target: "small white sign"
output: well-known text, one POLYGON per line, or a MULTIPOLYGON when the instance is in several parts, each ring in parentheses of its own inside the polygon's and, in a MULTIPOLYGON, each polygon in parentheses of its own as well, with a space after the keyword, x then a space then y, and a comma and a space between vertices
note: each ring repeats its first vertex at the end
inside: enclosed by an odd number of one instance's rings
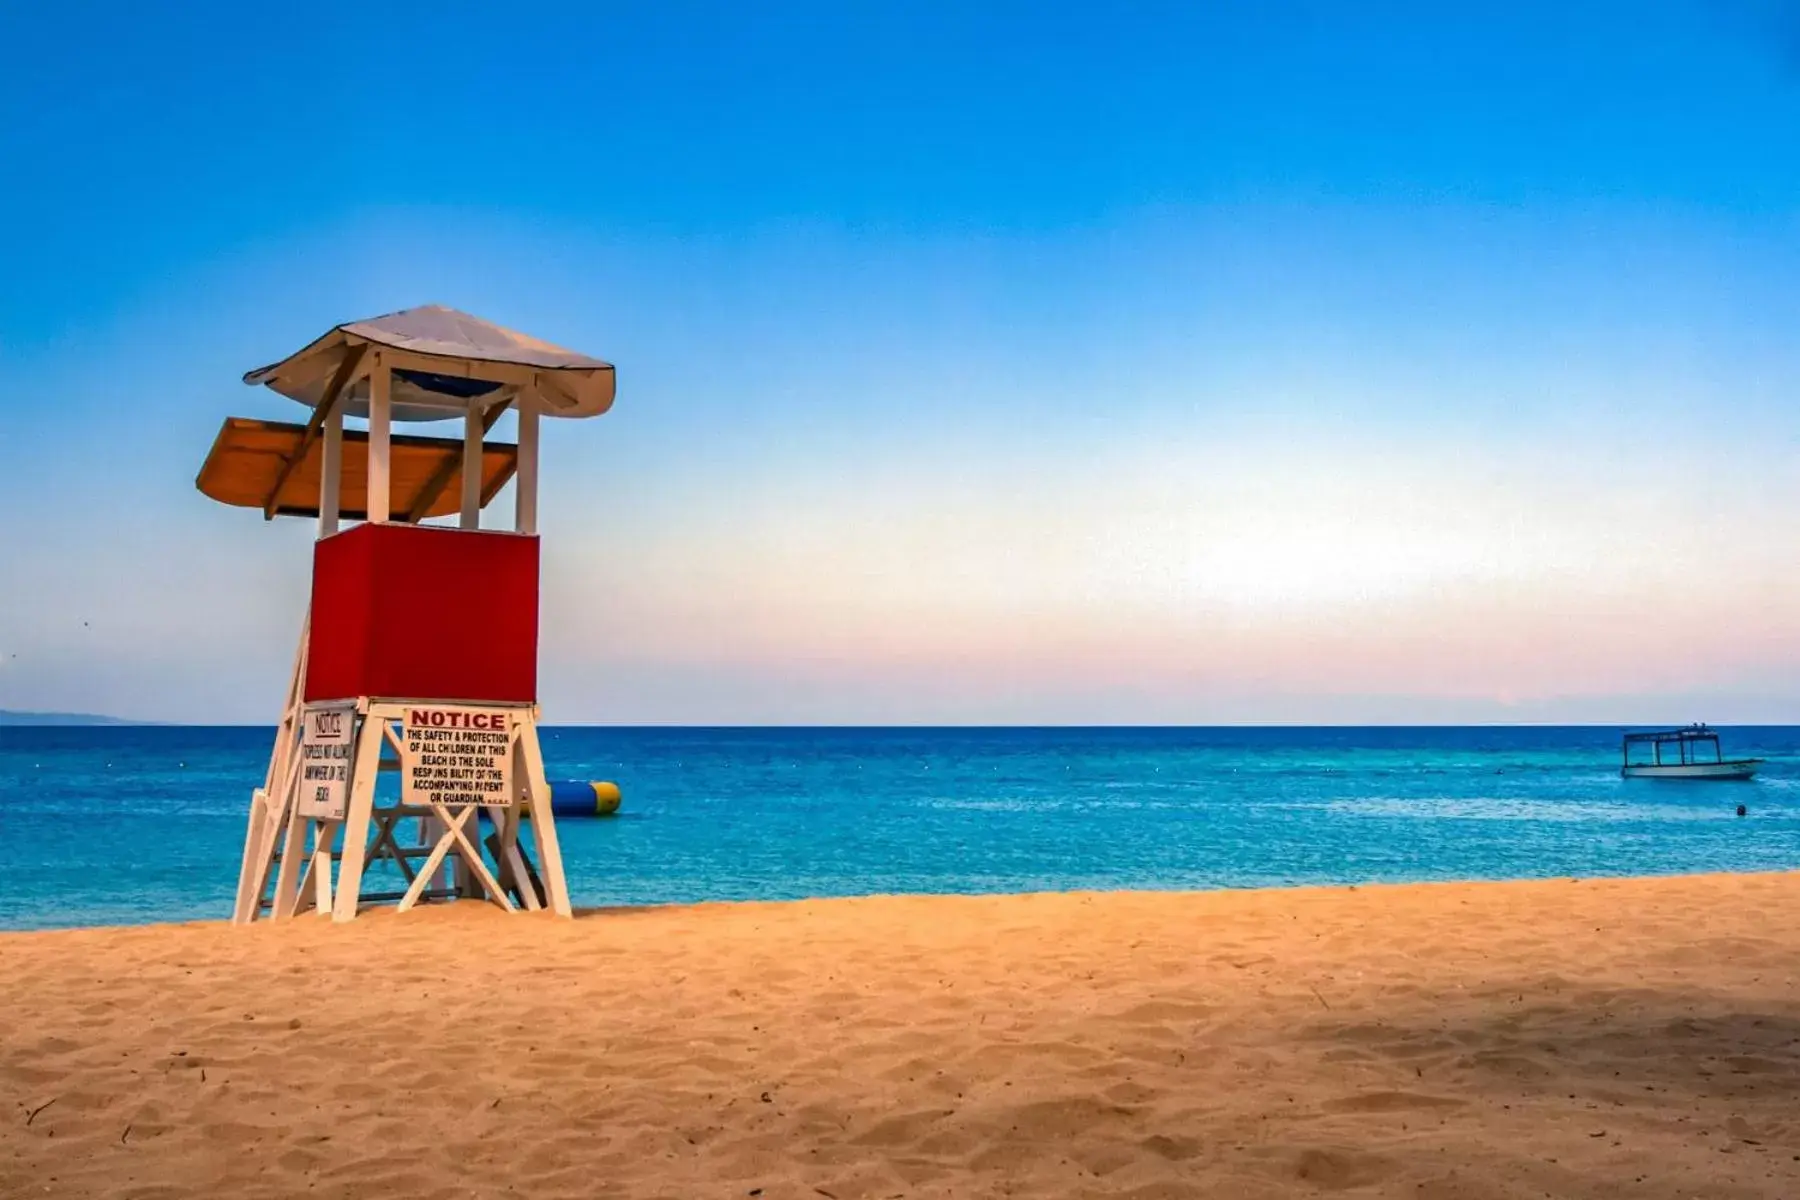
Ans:
POLYGON ((403 724, 404 763, 402 800, 407 805, 480 805, 490 807, 511 807, 515 800, 512 784, 512 715, 510 710, 441 706, 408 706, 403 724))
POLYGON ((346 816, 353 752, 355 709, 353 705, 307 707, 303 712, 300 775, 296 808, 300 816, 312 819, 342 820, 346 816))

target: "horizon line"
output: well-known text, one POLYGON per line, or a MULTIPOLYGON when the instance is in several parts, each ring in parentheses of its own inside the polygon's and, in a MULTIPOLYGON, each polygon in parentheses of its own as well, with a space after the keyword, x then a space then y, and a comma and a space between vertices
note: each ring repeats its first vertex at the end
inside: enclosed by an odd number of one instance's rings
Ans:
MULTIPOLYGON (((1467 722, 1306 722, 1220 723, 1122 722, 1100 723, 1064 722, 1024 723, 935 722, 857 723, 708 723, 647 722, 643 723, 538 723, 541 729, 674 730, 744 731, 753 730, 834 731, 966 730, 971 731, 1025 730, 1110 731, 1185 730, 1528 729, 1624 729, 1636 727, 1691 728, 1700 725, 1714 729, 1800 729, 1800 722, 1729 722, 1475 721, 1467 722)), ((77 714, 53 714, 77 718, 69 720, 0 721, 0 729, 147 729, 274 729, 279 722, 198 722, 141 720, 77 714)))

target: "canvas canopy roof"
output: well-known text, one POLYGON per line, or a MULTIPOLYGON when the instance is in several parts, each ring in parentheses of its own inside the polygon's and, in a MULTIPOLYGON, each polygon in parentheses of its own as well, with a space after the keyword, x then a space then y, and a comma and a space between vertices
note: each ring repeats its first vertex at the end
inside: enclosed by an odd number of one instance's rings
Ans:
MULTIPOLYGON (((202 493, 225 504, 264 510, 266 515, 316 516, 319 512, 324 442, 318 438, 306 439, 303 425, 227 417, 195 483, 202 493)), ((463 445, 461 440, 394 435, 390 448, 392 502, 397 519, 412 521, 456 513, 459 507, 463 445)), ((343 433, 339 502, 342 517, 361 520, 367 518, 368 435, 358 429, 343 433)), ((481 506, 487 505, 515 473, 517 446, 490 442, 482 446, 481 506)))
MULTIPOLYGON (((246 384, 261 384, 302 403, 317 408, 340 372, 348 373, 371 346, 392 350, 391 402, 394 421, 440 420, 530 394, 538 411, 558 417, 589 417, 608 411, 615 395, 614 366, 443 306, 427 305, 337 326, 288 358, 245 374, 246 384)), ((342 401, 346 415, 367 416, 369 385, 366 377, 356 380, 342 401)))

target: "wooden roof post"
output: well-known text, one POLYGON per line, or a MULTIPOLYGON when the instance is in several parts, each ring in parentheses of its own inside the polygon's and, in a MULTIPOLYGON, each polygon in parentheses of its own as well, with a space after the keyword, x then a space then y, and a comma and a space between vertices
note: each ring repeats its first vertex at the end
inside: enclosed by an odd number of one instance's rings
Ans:
POLYGON ((539 456, 538 439, 539 424, 538 403, 534 389, 521 390, 515 403, 518 425, 517 466, 515 479, 516 513, 516 531, 523 534, 535 534, 537 529, 538 471, 539 456))
MULTIPOLYGON (((417 494, 412 506, 401 519, 409 523, 416 523, 427 516, 453 477, 462 470, 463 457, 445 457, 417 494)), ((507 407, 505 402, 490 404, 479 422, 482 436, 492 429, 507 407)), ((476 489, 477 509, 484 500, 487 484, 485 476, 485 443, 478 443, 481 447, 477 457, 479 482, 476 489)), ((473 527, 479 527, 478 517, 473 527)), ((466 504, 466 491, 462 499, 466 504)), ((515 469, 510 464, 508 470, 515 469)))
POLYGON ((334 404, 326 419, 323 438, 318 534, 320 540, 336 534, 339 525, 342 466, 343 428, 343 405, 334 404))
POLYGON ((390 430, 391 418, 390 387, 391 373, 383 355, 377 354, 374 358, 370 374, 369 428, 367 478, 367 520, 371 523, 387 523, 390 518, 391 491, 390 480, 390 430))
POLYGON ((481 409, 472 402, 465 415, 461 470, 461 501, 460 528, 467 530, 479 530, 483 471, 483 441, 485 426, 481 409))

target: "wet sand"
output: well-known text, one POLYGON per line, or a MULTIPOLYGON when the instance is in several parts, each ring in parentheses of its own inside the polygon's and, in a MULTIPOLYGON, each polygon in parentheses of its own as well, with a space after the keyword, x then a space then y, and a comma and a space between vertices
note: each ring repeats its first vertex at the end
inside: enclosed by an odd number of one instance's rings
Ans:
POLYGON ((595 912, 566 924, 463 904, 336 927, 315 920, 243 930, 213 924, 0 935, 0 1196, 652 1196, 832 1199, 999 1196, 1800 1197, 1800 874, 1172 894, 1131 893, 840 900, 595 912))

